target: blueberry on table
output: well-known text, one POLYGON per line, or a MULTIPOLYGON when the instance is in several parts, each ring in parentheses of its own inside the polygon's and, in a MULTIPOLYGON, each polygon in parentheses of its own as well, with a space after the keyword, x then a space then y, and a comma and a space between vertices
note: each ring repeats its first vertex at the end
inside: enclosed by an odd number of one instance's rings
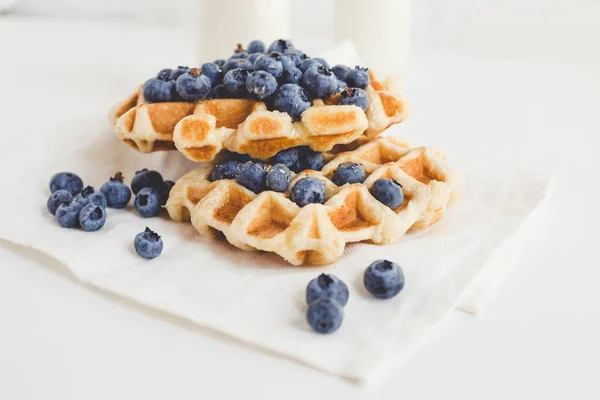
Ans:
POLYGON ((338 80, 340 80, 345 81, 347 74, 350 70, 350 68, 344 65, 338 64, 331 68, 331 71, 334 73, 338 80))
POLYGON ((62 189, 69 191, 73 195, 79 194, 83 188, 83 182, 80 177, 73 173, 69 172, 61 172, 54 175, 51 179, 49 185, 51 193, 55 192, 62 189))
POLYGON ((302 81, 303 73, 299 69, 294 67, 295 68, 291 68, 284 70, 280 79, 280 80, 283 84, 287 83, 298 84, 302 81))
POLYGON ((164 206, 167 202, 169 198, 171 189, 172 189, 175 184, 176 183, 170 180, 165 180, 159 189, 158 188, 161 198, 161 206, 164 206))
POLYGON ((64 228, 75 228, 78 224, 79 221, 78 218, 80 212, 83 207, 81 204, 75 201, 70 202, 62 204, 57 208, 55 216, 56 221, 64 228))
POLYGON ((175 82, 172 80, 167 81, 157 78, 152 78, 144 83, 142 90, 143 95, 145 100, 150 103, 163 102, 169 102, 175 100, 175 82))
POLYGON ((179 76, 189 71, 190 69, 189 67, 185 66, 178 66, 177 68, 172 71, 170 76, 170 80, 175 81, 177 80, 179 76))
POLYGON ((315 301, 308 306, 306 318, 309 325, 315 332, 322 334, 328 334, 337 330, 341 325, 343 318, 343 310, 341 305, 340 305, 334 300, 330 298, 322 298, 315 301))
POLYGON ((349 71, 346 76, 346 82, 349 87, 356 87, 364 89, 369 85, 370 79, 367 68, 362 68, 356 65, 356 68, 349 71))
POLYGON ((159 71, 155 78, 157 78, 161 80, 167 81, 171 79, 170 77, 173 69, 167 68, 159 71))
POLYGON ((210 182, 223 179, 235 179, 237 173, 238 167, 240 163, 236 160, 226 160, 215 165, 215 166, 209 178, 210 182))
POLYGON ((401 184, 391 179, 383 178, 375 180, 369 192, 379 201, 393 210, 401 206, 404 200, 404 196, 401 184))
POLYGON ((106 212, 104 207, 101 207, 95 204, 90 203, 82 208, 80 212, 78 217, 80 226, 86 231, 96 231, 100 229, 104 226, 107 217, 106 212))
POLYGON ((161 174, 156 171, 150 170, 145 168, 141 170, 136 172, 131 182, 131 189, 135 195, 142 189, 147 187, 151 187, 156 189, 160 188, 163 181, 161 174))
POLYGON ((164 244, 161 237, 155 232, 146 227, 145 231, 137 234, 134 240, 134 246, 137 254, 144 258, 151 259, 159 256, 162 252, 164 244))
POLYGON ((108 207, 120 209, 125 208, 129 202, 131 198, 131 190, 127 185, 123 183, 123 176, 119 171, 114 177, 110 178, 108 182, 104 183, 101 187, 100 190, 106 198, 106 202, 108 207))
POLYGON ((235 97, 245 97, 249 94, 246 88, 246 81, 249 75, 249 71, 237 68, 231 70, 226 73, 224 77, 223 82, 227 91, 235 97))
POLYGON ((340 306, 345 306, 349 297, 349 291, 346 284, 334 275, 326 274, 322 274, 311 280, 307 286, 306 291, 306 300, 308 305, 319 299, 324 298, 331 298, 337 302, 340 306))
POLYGON ((62 189, 56 191, 48 198, 47 203, 47 208, 51 215, 55 215, 57 210, 60 205, 73 201, 73 196, 69 191, 62 189))
POLYGON ((257 194, 264 190, 265 187, 266 173, 263 163, 255 163, 249 160, 248 162, 241 164, 238 168, 236 176, 236 181, 241 185, 252 191, 257 194))
POLYGON ((230 59, 223 65, 222 70, 223 75, 227 74, 230 70, 237 69, 250 71, 254 70, 253 64, 250 61, 246 59, 230 59))
POLYGON ((342 186, 345 184, 349 184, 362 183, 366 178, 366 173, 362 165, 350 162, 345 162, 338 165, 332 177, 332 181, 338 186, 342 186))
POLYGON ((393 262, 386 260, 376 260, 365 270, 363 278, 365 288, 368 290, 370 294, 379 299, 388 299, 395 296, 403 289, 405 282, 404 274, 400 266, 393 262))
POLYGON ((75 200, 83 206, 91 203, 100 206, 104 208, 107 206, 107 200, 104 194, 100 191, 96 190, 90 186, 88 186, 82 190, 76 198, 75 200))
POLYGON ((214 63, 204 63, 201 67, 201 74, 207 77, 212 85, 218 82, 222 79, 222 74, 221 67, 214 63))
POLYGON ((267 52, 277 52, 282 53, 286 51, 286 50, 290 50, 294 49, 294 47, 290 40, 279 39, 272 42, 268 48, 267 52))
POLYGON ((332 95, 336 92, 338 85, 337 79, 331 71, 322 66, 308 68, 305 72, 302 81, 303 86, 315 97, 324 98, 330 97, 332 95))
POLYGON ((298 161, 299 171, 294 171, 297 172, 308 170, 320 171, 324 167, 325 163, 324 157, 322 153, 314 151, 310 147, 306 146, 298 147, 298 161))
POLYGON ((283 164, 279 163, 272 166, 268 171, 266 177, 266 184, 267 188, 273 191, 279 192, 283 192, 288 189, 291 179, 291 172, 289 168, 283 164))
POLYGON ((284 84, 275 92, 273 104, 274 108, 279 111, 286 112, 291 116, 293 120, 301 120, 301 115, 307 108, 311 106, 311 102, 307 92, 300 86, 296 84, 284 84))
POLYGON ((249 54, 258 53, 264 53, 266 49, 264 42, 263 42, 259 40, 254 40, 249 43, 247 47, 247 51, 249 54))
POLYGON ((282 61, 283 57, 281 53, 275 52, 271 52, 271 53, 257 57, 254 63, 254 70, 259 71, 259 70, 267 72, 277 78, 281 77, 283 70, 283 65, 282 61))
POLYGON ((147 187, 140 190, 136 196, 134 201, 134 205, 139 214, 144 217, 147 218, 156 216, 161 210, 161 196, 159 190, 151 187, 147 187))
POLYGON ((354 105, 360 107, 363 111, 367 110, 369 103, 369 99, 368 95, 366 91, 362 89, 353 87, 352 89, 347 87, 341 91, 340 101, 339 104, 342 105, 354 105))
POLYGON ((175 85, 177 92, 182 99, 189 102, 193 102, 205 99, 207 98, 211 91, 211 80, 206 76, 201 74, 201 70, 197 68, 192 68, 189 72, 185 72, 177 78, 175 85))
POLYGON ((304 177, 296 182, 293 187, 290 195, 290 199, 299 206, 302 207, 312 203, 317 203, 324 204, 326 195, 325 186, 319 179, 312 177, 304 177))

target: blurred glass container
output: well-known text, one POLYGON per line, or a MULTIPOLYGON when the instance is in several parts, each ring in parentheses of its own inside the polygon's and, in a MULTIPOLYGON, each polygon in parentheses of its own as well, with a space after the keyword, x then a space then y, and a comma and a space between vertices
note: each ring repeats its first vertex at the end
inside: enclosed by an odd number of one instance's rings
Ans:
POLYGON ((363 64, 373 70, 381 78, 391 76, 403 78, 405 74, 409 51, 410 17, 410 0, 335 0, 335 39, 337 44, 347 39, 353 41, 363 64))
POLYGON ((242 43, 245 49, 249 42, 256 39, 264 41, 267 48, 273 40, 291 37, 291 0, 199 0, 197 27, 198 40, 197 61, 201 63, 222 58, 226 59, 232 55, 237 43, 242 43))

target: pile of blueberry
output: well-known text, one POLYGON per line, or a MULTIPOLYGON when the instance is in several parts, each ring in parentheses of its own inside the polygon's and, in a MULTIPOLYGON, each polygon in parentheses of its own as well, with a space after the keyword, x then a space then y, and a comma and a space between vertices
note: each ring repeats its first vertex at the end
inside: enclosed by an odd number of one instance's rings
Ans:
MULTIPOLYGON (((132 196, 132 189, 135 194, 134 206, 139 214, 144 217, 153 217, 160 212, 168 199, 170 191, 175 182, 165 181, 158 172, 145 169, 137 172, 131 183, 131 189, 123 182, 124 178, 120 172, 105 182, 98 191, 91 186, 84 187, 82 179, 75 174, 68 172, 62 172, 53 176, 50 181, 50 190, 52 194, 47 201, 47 209, 53 215, 60 226, 67 228, 81 227, 84 231, 98 231, 105 225, 107 217, 106 207, 120 209, 126 208, 132 196)), ((163 246, 162 238, 147 228, 136 236, 134 243, 136 250, 140 256, 147 258, 154 258, 161 253, 163 246)))
MULTIPOLYGON (((308 305, 306 317, 308 323, 315 332, 323 334, 332 333, 340 327, 343 319, 343 307, 348 303, 349 293, 347 285, 334 275, 322 274, 309 282, 306 288, 306 300, 308 305)), ((377 299, 388 299, 394 297, 403 289, 405 282, 404 274, 399 264, 386 260, 376 260, 365 271, 363 277, 363 283, 368 292, 377 299)))
MULTIPOLYGON (((322 153, 316 152, 305 146, 281 150, 266 164, 261 161, 252 159, 247 156, 236 154, 231 158, 216 165, 209 178, 212 181, 224 179, 234 179, 241 185, 257 194, 263 191, 268 190, 283 192, 289 188, 291 180, 291 171, 297 173, 307 170, 321 171, 325 163, 322 153)), ((313 203, 324 204, 326 196, 325 184, 320 180, 313 177, 305 177, 296 181, 290 193, 290 199, 300 207, 313 203)), ((397 209, 404 202, 404 196, 401 185, 392 179, 382 178, 375 181, 370 190, 371 194, 382 203, 392 209, 397 209)), ((355 163, 347 162, 339 164, 332 177, 332 181, 340 187, 346 184, 363 183, 367 175, 362 165, 355 163)))
POLYGON ((290 41, 281 39, 274 41, 267 49, 264 43, 258 40, 252 41, 245 50, 240 44, 232 56, 226 60, 222 59, 203 64, 199 69, 180 66, 175 69, 163 69, 154 77, 145 82, 143 86, 143 95, 147 102, 159 102, 184 101, 193 102, 210 98, 249 98, 264 101, 270 110, 286 112, 295 120, 299 120, 303 111, 309 107, 314 98, 328 98, 340 92, 340 105, 355 105, 366 111, 369 104, 369 99, 365 88, 371 83, 367 69, 357 66, 353 69, 343 65, 337 65, 331 68, 327 62, 320 58, 310 58, 303 52, 295 48, 290 41))

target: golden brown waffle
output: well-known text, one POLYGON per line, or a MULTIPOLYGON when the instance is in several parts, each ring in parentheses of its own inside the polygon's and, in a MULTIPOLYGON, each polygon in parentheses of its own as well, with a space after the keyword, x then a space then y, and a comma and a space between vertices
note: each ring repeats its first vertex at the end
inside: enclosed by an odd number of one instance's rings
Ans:
POLYGON ((126 143, 135 149, 146 153, 161 150, 179 149, 188 159, 198 162, 213 160, 222 149, 249 155, 255 158, 266 159, 287 148, 308 144, 313 150, 322 152, 331 150, 335 145, 351 143, 361 136, 374 137, 391 125, 403 121, 409 113, 404 101, 395 97, 371 73, 371 83, 367 90, 370 103, 366 112, 356 106, 339 105, 339 95, 325 100, 317 100, 303 113, 300 121, 293 122, 287 113, 267 110, 265 103, 248 99, 221 99, 205 100, 194 103, 180 102, 156 103, 146 103, 141 93, 141 88, 113 108, 109 114, 117 135, 126 143))
POLYGON ((410 148, 406 142, 395 138, 378 138, 353 150, 335 155, 324 167, 321 172, 305 171, 293 176, 290 188, 285 194, 266 190, 258 195, 231 180, 208 181, 215 163, 209 163, 187 174, 177 181, 171 192, 166 207, 172 219, 182 222, 189 220, 202 235, 224 235, 231 244, 245 250, 255 249, 277 253, 292 264, 328 264, 338 260, 348 242, 368 241, 377 244, 388 244, 396 241, 410 229, 422 229, 438 221, 443 215, 450 200, 458 199, 463 191, 463 180, 445 161, 441 152, 430 148, 410 148), (326 203, 299 207, 288 198, 294 183, 305 176, 312 176, 322 180, 326 189, 326 203), (401 184, 405 199, 398 209, 392 210, 375 199, 368 190, 378 178, 392 178, 401 184), (363 184, 336 186, 330 179, 339 163, 351 161, 362 164, 368 176, 363 184))

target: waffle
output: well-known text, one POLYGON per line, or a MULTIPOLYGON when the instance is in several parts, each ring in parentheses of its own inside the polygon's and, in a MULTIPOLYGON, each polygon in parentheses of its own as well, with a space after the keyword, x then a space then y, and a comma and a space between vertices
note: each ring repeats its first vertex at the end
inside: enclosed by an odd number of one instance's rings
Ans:
POLYGON ((449 202, 459 198, 463 190, 463 179, 448 165, 440 151, 429 148, 410 148, 406 142, 395 138, 377 138, 353 150, 329 156, 330 160, 320 172, 309 170, 293 175, 289 190, 283 194, 267 190, 257 195, 232 180, 208 181, 215 163, 208 163, 184 176, 175 183, 166 206, 172 219, 182 222, 190 221, 201 234, 211 236, 223 236, 233 245, 244 250, 261 250, 277 253, 293 265, 314 264, 331 264, 342 255, 346 243, 365 241, 377 244, 393 243, 409 230, 423 229, 441 219, 449 202), (318 178, 325 184, 327 202, 299 207, 288 198, 295 181, 307 176, 318 178), (378 178, 392 178, 401 184, 405 199, 399 208, 392 210, 375 199, 368 190, 378 178), (338 187, 330 180, 339 163, 349 161, 363 164, 368 176, 364 183, 338 187))
POLYGON ((303 114, 300 121, 293 122, 287 113, 267 110, 266 103, 249 99, 219 99, 205 100, 194 103, 180 102, 156 103, 146 103, 141 93, 141 87, 111 110, 110 118, 114 125, 116 134, 126 143, 137 150, 146 153, 155 151, 177 149, 189 159, 198 162, 213 160, 218 153, 224 149, 262 159, 269 158, 281 150, 306 144, 316 151, 323 152, 331 150, 335 145, 351 143, 361 136, 375 137, 391 125, 403 121, 408 115, 406 103, 386 90, 385 86, 371 74, 371 84, 367 87, 370 103, 366 113, 358 107, 349 105, 339 105, 339 94, 324 100, 317 99, 303 114))

